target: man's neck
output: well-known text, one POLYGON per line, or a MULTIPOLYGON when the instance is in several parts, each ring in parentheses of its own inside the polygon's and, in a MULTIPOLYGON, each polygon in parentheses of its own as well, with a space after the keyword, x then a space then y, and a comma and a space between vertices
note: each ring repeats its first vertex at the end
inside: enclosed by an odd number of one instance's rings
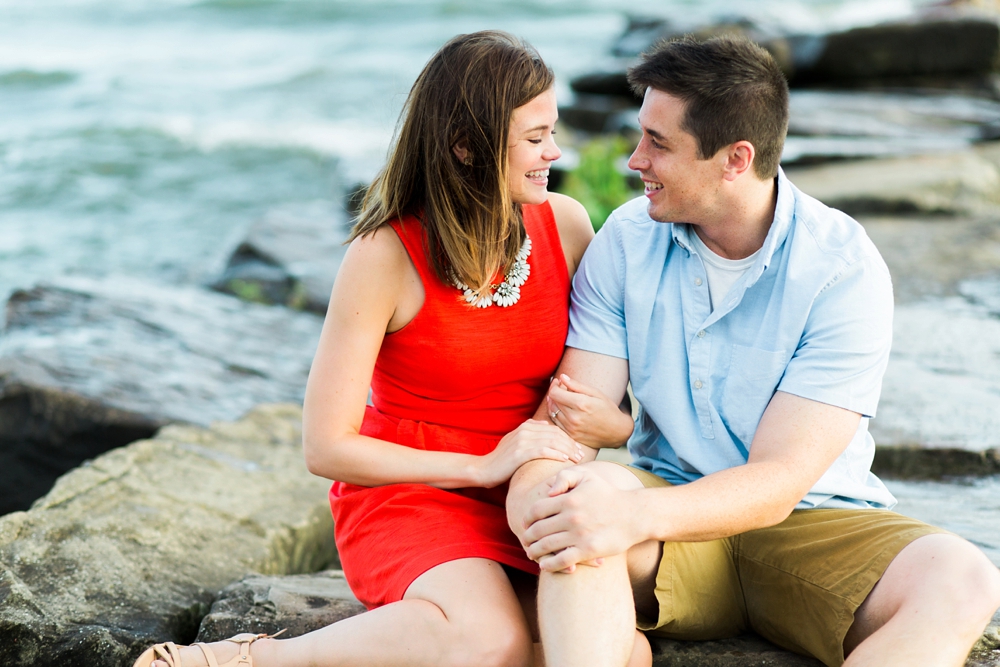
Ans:
POLYGON ((727 205, 723 205, 711 219, 694 225, 695 231, 708 248, 725 259, 742 259, 751 255, 762 247, 773 220, 777 199, 777 179, 762 181, 750 178, 746 188, 727 205))

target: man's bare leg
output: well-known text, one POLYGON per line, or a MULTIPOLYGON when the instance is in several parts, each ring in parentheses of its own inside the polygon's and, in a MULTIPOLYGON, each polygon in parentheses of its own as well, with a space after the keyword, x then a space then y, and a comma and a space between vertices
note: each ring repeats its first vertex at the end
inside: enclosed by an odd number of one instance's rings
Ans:
POLYGON ((869 665, 883 667, 918 665, 947 667, 963 665, 971 648, 1000 604, 1000 571, 973 545, 953 535, 935 534, 918 538, 898 554, 855 615, 855 621, 845 639, 846 667, 869 665))
MULTIPOLYGON (((546 667, 606 667, 651 664, 651 653, 646 638, 635 630, 635 612, 637 601, 643 612, 653 598, 652 593, 659 561, 660 546, 658 542, 648 542, 633 547, 628 553, 606 558, 598 568, 580 564, 573 573, 542 573, 539 582, 539 622, 546 667), (640 596, 633 597, 633 584, 641 592, 640 596)), ((641 488, 642 484, 635 476, 620 466, 603 461, 585 464, 615 486, 628 490, 641 488)))

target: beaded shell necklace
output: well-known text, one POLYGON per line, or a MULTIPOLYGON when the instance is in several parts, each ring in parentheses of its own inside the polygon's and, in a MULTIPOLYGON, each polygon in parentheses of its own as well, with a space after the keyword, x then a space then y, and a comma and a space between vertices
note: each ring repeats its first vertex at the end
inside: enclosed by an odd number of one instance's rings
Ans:
POLYGON ((480 291, 473 290, 459 279, 453 269, 449 269, 449 276, 453 285, 464 293, 464 297, 467 302, 479 308, 485 308, 495 304, 502 307, 508 307, 517 303, 520 297, 520 288, 528 279, 530 272, 530 266, 527 261, 531 251, 531 241, 527 234, 512 266, 507 270, 504 280, 498 284, 492 284, 480 291))

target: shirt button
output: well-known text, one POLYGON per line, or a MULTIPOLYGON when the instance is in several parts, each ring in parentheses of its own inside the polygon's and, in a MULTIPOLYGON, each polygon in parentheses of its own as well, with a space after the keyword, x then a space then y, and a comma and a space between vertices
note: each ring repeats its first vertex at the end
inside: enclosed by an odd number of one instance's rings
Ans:
POLYGON ((701 330, 697 332, 697 337, 702 338, 704 338, 707 332, 705 330, 701 330))
POLYGON ((694 383, 694 388, 697 389, 701 389, 703 385, 703 384, 700 380, 696 380, 694 383))
POLYGON ((701 286, 703 282, 701 278, 696 278, 694 281, 695 286, 701 286))

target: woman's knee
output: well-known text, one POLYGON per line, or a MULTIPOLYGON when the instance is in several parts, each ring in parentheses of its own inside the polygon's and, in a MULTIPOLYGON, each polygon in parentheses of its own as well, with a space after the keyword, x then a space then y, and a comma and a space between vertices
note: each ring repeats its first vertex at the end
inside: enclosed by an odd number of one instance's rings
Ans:
POLYGON ((526 622, 522 619, 497 618, 488 624, 456 623, 455 636, 442 662, 446 667, 465 667, 472 665, 487 667, 531 667, 533 660, 533 642, 526 622))
POLYGON ((421 575, 408 589, 406 598, 426 601, 436 606, 446 622, 440 627, 442 635, 438 639, 440 647, 440 664, 447 666, 484 665, 488 667, 495 665, 530 666, 532 653, 532 640, 528 624, 517 596, 504 570, 498 563, 484 559, 461 559, 442 564, 421 575))
POLYGON ((617 488, 628 490, 638 489, 643 487, 641 480, 626 467, 609 461, 593 461, 586 463, 581 463, 578 467, 589 469, 617 488))

